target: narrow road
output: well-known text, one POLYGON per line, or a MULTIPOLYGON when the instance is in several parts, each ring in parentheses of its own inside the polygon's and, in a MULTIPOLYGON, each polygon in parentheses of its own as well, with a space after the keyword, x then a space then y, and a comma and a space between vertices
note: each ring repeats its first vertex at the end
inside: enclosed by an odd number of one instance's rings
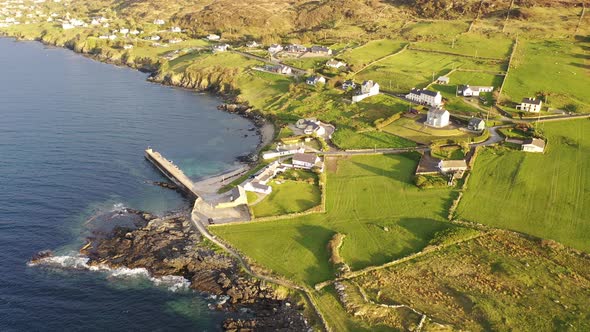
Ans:
POLYGON ((307 71, 303 69, 291 66, 292 65, 285 64, 277 60, 270 60, 267 58, 240 51, 236 50, 230 50, 230 52, 238 54, 243 56, 247 58, 263 62, 268 64, 275 65, 279 64, 287 67, 291 68, 292 72, 298 75, 306 75, 307 71))
POLYGON ((217 239, 215 235, 211 234, 201 221, 202 220, 207 220, 208 218, 193 209, 191 216, 191 220, 201 234, 210 241, 228 253, 236 259, 242 267, 246 273, 252 277, 282 286, 294 290, 302 292, 305 296, 322 322, 323 327, 327 331, 331 330, 325 318, 313 300, 309 290, 295 284, 286 281, 263 275, 258 274, 251 269, 249 265, 240 254, 217 239))

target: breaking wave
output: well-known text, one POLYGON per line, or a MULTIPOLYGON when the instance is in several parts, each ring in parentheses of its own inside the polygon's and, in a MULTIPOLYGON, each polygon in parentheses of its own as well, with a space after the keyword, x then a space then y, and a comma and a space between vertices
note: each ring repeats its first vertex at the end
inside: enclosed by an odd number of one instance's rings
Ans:
POLYGON ((173 292, 186 291, 190 289, 190 281, 181 276, 175 276, 171 275, 159 277, 152 277, 146 268, 128 268, 124 267, 116 268, 111 268, 104 264, 94 265, 88 265, 89 259, 88 257, 81 255, 69 256, 71 255, 64 255, 62 256, 54 256, 44 257, 37 260, 28 262, 27 266, 42 266, 63 269, 69 269, 95 271, 104 272, 110 277, 118 279, 130 279, 139 278, 151 281, 155 286, 164 287, 173 292))

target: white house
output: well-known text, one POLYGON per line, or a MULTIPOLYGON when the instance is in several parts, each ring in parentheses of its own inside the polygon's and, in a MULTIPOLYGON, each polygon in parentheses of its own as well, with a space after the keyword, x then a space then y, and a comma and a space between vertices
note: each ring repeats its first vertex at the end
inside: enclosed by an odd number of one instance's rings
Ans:
POLYGON ((64 30, 68 30, 74 28, 74 25, 73 25, 69 23, 62 23, 62 29, 64 30))
POLYGON ((280 74, 290 75, 292 72, 292 68, 284 65, 266 65, 265 67, 264 65, 264 70, 275 73, 280 74))
POLYGON ((243 188, 247 191, 259 193, 267 195, 271 193, 272 191, 272 187, 259 183, 261 182, 255 181, 250 181, 245 184, 243 188))
POLYGON ((157 19, 153 21, 153 24, 158 25, 164 25, 165 23, 165 21, 161 19, 157 19))
POLYGON ((302 130, 303 130, 304 134, 306 135, 310 135, 315 134, 318 136, 322 136, 326 133, 325 129, 321 124, 321 122, 314 118, 308 118, 306 119, 299 119, 296 123, 296 127, 302 130))
POLYGON ((326 83, 326 79, 322 76, 312 76, 308 78, 307 77, 306 83, 309 85, 325 84, 326 83))
POLYGON ((541 111, 542 103, 543 102, 539 99, 533 98, 524 98, 521 103, 521 104, 516 106, 516 109, 519 110, 527 112, 533 112, 537 113, 541 111))
POLYGON ((226 44, 218 44, 213 46, 213 52, 226 52, 230 45, 226 44))
POLYGON ((139 30, 135 29, 133 31, 132 29, 129 33, 132 35, 139 35, 141 32, 139 30))
POLYGON ((528 139, 523 141, 522 147, 522 151, 528 152, 543 153, 545 148, 545 141, 541 139, 535 138, 531 138, 533 139, 528 139))
POLYGON ((450 117, 450 113, 446 110, 442 108, 436 107, 431 107, 428 112, 427 115, 426 125, 437 128, 441 128, 446 127, 449 123, 450 117))
POLYGON ((302 45, 296 44, 289 44, 291 45, 287 45, 284 49, 286 52, 295 53, 306 53, 308 50, 308 48, 302 45))
POLYGON ((323 171, 323 164, 320 158, 315 154, 298 153, 293 156, 292 161, 293 167, 298 168, 307 169, 311 169, 314 167, 319 167, 323 171))
POLYGON ((348 80, 343 82, 341 87, 343 90, 354 89, 355 89, 357 85, 356 84, 355 82, 351 80, 348 80))
POLYGON ((256 41, 251 41, 246 44, 246 47, 251 48, 256 48, 260 46, 256 41))
POLYGON ((183 40, 179 38, 172 38, 174 39, 170 39, 169 38, 168 43, 172 44, 176 44, 182 42, 183 40))
POLYGON ((221 37, 219 35, 213 34, 209 34, 206 38, 211 41, 216 41, 220 40, 221 37))
POLYGON ((121 28, 119 31, 119 33, 124 34, 124 35, 128 34, 130 30, 127 28, 121 28))
POLYGON ((332 59, 326 62, 326 64, 327 67, 338 69, 344 67, 346 67, 346 63, 336 60, 332 59))
POLYGON ((133 45, 129 44, 125 44, 123 47, 124 48, 122 49, 129 50, 133 48, 133 45))
POLYGON ((379 94, 380 88, 378 83, 371 81, 373 80, 369 80, 362 83, 359 91, 352 97, 352 101, 353 103, 358 102, 368 97, 373 96, 379 94))
POLYGON ((268 52, 271 53, 277 53, 283 50, 283 47, 279 44, 273 44, 268 48, 268 52))
POLYGON ((465 160, 441 160, 438 165, 438 167, 442 173, 446 173, 460 171, 464 171, 468 169, 468 168, 467 164, 465 160))
POLYGON ((149 39, 149 40, 154 41, 158 41, 162 38, 161 37, 157 35, 152 35, 154 36, 150 36, 149 39))
POLYGON ((446 76, 439 76, 436 81, 437 84, 442 84, 446 85, 449 84, 450 80, 450 78, 446 76))
POLYGON ((409 94, 404 97, 412 101, 420 104, 424 104, 432 106, 438 106, 442 104, 442 96, 439 91, 434 91, 419 89, 412 89, 409 94))
POLYGON ((491 92, 494 90, 494 86, 478 86, 462 85, 459 87, 458 94, 459 94, 466 97, 473 96, 479 96, 481 92, 482 93, 491 92))
POLYGON ((316 46, 318 45, 310 47, 308 51, 313 54, 324 56, 332 55, 333 51, 329 48, 322 46, 316 46))
POLYGON ((477 118, 473 118, 469 121, 468 125, 468 129, 474 131, 483 131, 485 128, 485 122, 483 119, 477 118))
POLYGON ((303 153, 305 152, 305 148, 301 146, 297 145, 293 146, 284 146, 280 148, 278 148, 274 151, 270 151, 263 153, 262 157, 266 160, 275 158, 280 157, 293 155, 297 153, 303 153))
POLYGON ((173 27, 169 30, 173 33, 178 33, 182 32, 182 29, 180 27, 176 26, 174 27, 173 27))

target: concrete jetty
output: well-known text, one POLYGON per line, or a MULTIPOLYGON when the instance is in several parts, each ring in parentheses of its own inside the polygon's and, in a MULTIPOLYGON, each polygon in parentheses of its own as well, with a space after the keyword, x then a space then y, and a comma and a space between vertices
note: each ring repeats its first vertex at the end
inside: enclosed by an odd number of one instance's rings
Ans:
POLYGON ((183 172, 179 167, 175 165, 170 161, 165 158, 159 153, 150 148, 145 150, 145 155, 146 159, 150 161, 155 166, 171 181, 177 185, 181 190, 191 197, 195 199, 199 197, 203 197, 196 189, 194 184, 183 172))

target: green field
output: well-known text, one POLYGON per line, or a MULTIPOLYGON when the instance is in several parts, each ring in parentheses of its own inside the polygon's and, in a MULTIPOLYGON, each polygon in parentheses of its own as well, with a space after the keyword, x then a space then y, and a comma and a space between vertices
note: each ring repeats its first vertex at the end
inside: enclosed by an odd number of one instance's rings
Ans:
POLYGON ((439 129, 426 126, 422 123, 417 122, 416 119, 402 117, 402 118, 396 121, 384 128, 385 131, 404 138, 413 141, 423 144, 430 144, 433 140, 446 139, 456 139, 473 137, 473 135, 457 129, 439 129))
POLYGON ((379 62, 371 66, 354 76, 359 80, 366 80, 371 79, 378 82, 384 90, 399 92, 406 92, 412 88, 417 87, 424 87, 430 83, 439 76, 444 75, 457 68, 483 70, 497 72, 503 71, 504 64, 492 61, 482 60, 459 56, 428 52, 416 51, 408 50, 379 62))
POLYGON ((485 72, 456 71, 455 71, 450 76, 451 81, 450 84, 455 85, 487 86, 493 86, 497 89, 501 86, 504 78, 504 76, 485 72))
POLYGON ((581 112, 590 112, 590 95, 588 87, 590 87, 589 60, 588 49, 590 49, 590 40, 576 42, 555 40, 533 41, 521 40, 519 44, 516 55, 513 61, 511 70, 504 87, 504 93, 514 102, 520 102, 522 98, 534 96, 541 93, 549 93, 549 107, 581 112))
POLYGON ((240 99, 246 101, 255 108, 262 110, 271 106, 276 101, 279 96, 288 92, 289 86, 293 81, 290 77, 286 76, 250 70, 242 74, 238 79, 238 84, 240 88, 240 99))
POLYGON ((344 259, 353 269, 382 264, 392 259, 401 257, 421 249, 427 244, 436 232, 452 226, 444 222, 451 199, 452 190, 447 188, 422 191, 413 185, 413 175, 420 154, 415 153, 403 155, 362 156, 345 159, 330 158, 327 162, 327 212, 287 220, 212 227, 211 231, 228 241, 234 246, 260 264, 297 281, 310 285, 333 278, 335 272, 331 263, 326 245, 336 232, 348 234, 340 251, 344 259))
POLYGON ((259 218, 261 217, 282 215, 306 211, 320 204, 321 200, 321 193, 320 189, 316 183, 309 183, 301 181, 295 181, 287 180, 282 182, 273 181, 271 185, 273 189, 272 193, 270 194, 259 203, 251 207, 255 217, 259 218))
POLYGON ((502 34, 491 35, 486 35, 475 33, 464 33, 459 35, 455 35, 445 38, 440 38, 436 40, 420 41, 413 44, 416 48, 448 52, 472 56, 484 57, 500 59, 508 59, 510 55, 513 40, 502 34))
POLYGON ((408 139, 385 132, 377 131, 355 132, 354 130, 347 128, 340 128, 333 135, 332 140, 338 147, 345 150, 356 149, 387 148, 403 148, 416 146, 416 144, 408 139))
POLYGON ((469 22, 456 20, 457 21, 442 21, 418 22, 409 24, 402 30, 402 34, 409 39, 429 37, 441 38, 454 36, 466 32, 469 27, 469 22))
POLYGON ((545 154, 535 154, 509 150, 484 149, 478 156, 468 188, 457 210, 459 218, 531 234, 539 237, 552 239, 582 250, 590 251, 590 242, 588 236, 590 229, 590 160, 590 121, 586 119, 541 124, 540 128, 548 138, 548 144, 545 154))
POLYGON ((338 56, 343 59, 349 64, 358 67, 357 70, 370 63, 371 62, 397 52, 403 48, 406 42, 401 41, 382 39, 384 40, 374 40, 367 43, 362 46, 346 51, 338 56))

